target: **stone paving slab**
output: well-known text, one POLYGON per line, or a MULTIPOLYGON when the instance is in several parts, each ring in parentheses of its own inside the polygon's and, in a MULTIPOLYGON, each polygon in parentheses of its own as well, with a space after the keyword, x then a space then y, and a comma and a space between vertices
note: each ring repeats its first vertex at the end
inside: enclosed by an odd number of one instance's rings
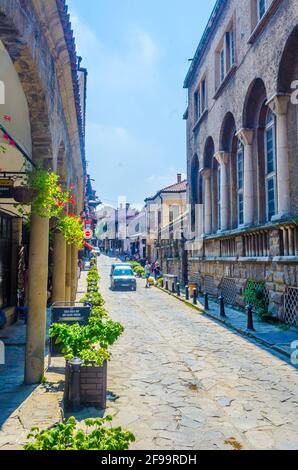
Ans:
POLYGON ((138 437, 133 449, 175 450, 192 449, 298 449, 298 439, 296 426, 298 415, 298 392, 297 371, 276 354, 233 332, 157 289, 145 289, 143 280, 138 281, 137 293, 111 292, 109 288, 109 272, 111 261, 102 255, 99 262, 102 278, 101 287, 110 315, 116 320, 124 322, 125 332, 113 349, 112 359, 108 367, 108 390, 118 398, 109 404, 106 412, 114 416, 115 423, 130 429, 138 437))
POLYGON ((225 307, 227 317, 225 318, 220 317, 219 310, 219 304, 211 299, 209 299, 209 310, 205 310, 203 305, 204 301, 200 296, 197 306, 193 305, 192 301, 186 301, 183 293, 180 298, 164 289, 159 289, 177 299, 179 299, 206 316, 210 317, 243 335, 254 339, 275 351, 285 356, 289 360, 294 350, 292 346, 294 342, 298 341, 298 330, 297 328, 284 325, 273 324, 262 321, 254 315, 254 325, 255 331, 251 331, 247 330, 247 317, 245 313, 228 306, 225 307))

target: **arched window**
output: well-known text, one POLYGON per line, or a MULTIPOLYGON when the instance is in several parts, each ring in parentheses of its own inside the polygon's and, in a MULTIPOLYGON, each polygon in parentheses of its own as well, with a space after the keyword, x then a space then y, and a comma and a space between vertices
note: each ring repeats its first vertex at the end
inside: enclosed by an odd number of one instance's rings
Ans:
POLYGON ((275 117, 272 111, 268 110, 266 121, 265 140, 265 174, 266 196, 266 213, 267 221, 270 221, 272 217, 276 214, 276 134, 275 117))
POLYGON ((238 144, 237 157, 237 208, 238 222, 238 226, 240 226, 244 224, 244 151, 242 143, 239 140, 238 144))
POLYGON ((220 165, 218 165, 217 174, 217 222, 218 230, 221 230, 221 170, 220 165))

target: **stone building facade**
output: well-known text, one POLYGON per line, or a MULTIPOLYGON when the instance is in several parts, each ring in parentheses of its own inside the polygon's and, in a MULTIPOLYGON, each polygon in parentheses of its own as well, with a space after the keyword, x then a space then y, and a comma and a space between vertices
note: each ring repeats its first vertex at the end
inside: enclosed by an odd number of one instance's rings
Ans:
POLYGON ((182 175, 177 173, 177 182, 160 190, 152 197, 145 199, 147 218, 147 257, 152 262, 158 261, 160 265, 162 273, 176 276, 181 282, 185 282, 187 277, 187 261, 185 254, 183 239, 181 235, 183 231, 183 222, 187 209, 187 181, 182 179, 182 175))
MULTIPOLYGON (((46 170, 52 170, 59 174, 62 185, 65 189, 73 186, 76 199, 74 210, 78 215, 83 210, 86 175, 85 164, 85 107, 86 71, 81 68, 76 53, 75 43, 65 0, 0 0, 0 82, 5 92, 5 99, 0 105, 0 139, 7 139, 12 144, 5 149, 5 154, 0 156, 1 172, 9 171, 18 177, 24 162, 28 161, 46 170)), ((39 381, 44 371, 45 328, 48 285, 49 233, 49 220, 32 214, 30 230, 30 244, 27 255, 28 261, 28 301, 29 311, 27 331, 26 364, 25 379, 27 383, 34 383, 39 381)), ((67 245, 61 233, 56 233, 51 252, 52 263, 53 300, 74 300, 77 280, 77 249, 73 246, 67 245)), ((22 218, 14 212, 13 205, 0 198, 1 227, 3 220, 10 220, 10 236, 6 235, 6 245, 12 249, 11 265, 7 264, 6 276, 11 275, 9 294, 0 308, 16 306, 16 277, 19 249, 27 249, 28 240, 23 240, 22 218)), ((1 229, 0 239, 4 237, 1 229)))
POLYGON ((298 293, 298 123, 297 89, 298 71, 298 0, 218 0, 192 62, 184 84, 188 90, 189 104, 185 116, 187 127, 188 200, 192 208, 192 223, 196 231, 196 237, 187 244, 189 256, 189 278, 195 278, 201 288, 213 295, 223 294, 227 301, 235 305, 244 305, 243 294, 249 280, 257 288, 262 289, 271 315, 292 325, 297 325, 298 293), (203 205, 203 220, 195 220, 196 205, 203 205))

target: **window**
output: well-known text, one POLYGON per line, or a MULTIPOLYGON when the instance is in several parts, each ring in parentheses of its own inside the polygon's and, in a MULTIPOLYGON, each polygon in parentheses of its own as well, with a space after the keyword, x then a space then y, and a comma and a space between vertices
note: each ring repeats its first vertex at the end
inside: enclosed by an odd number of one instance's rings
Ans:
POLYGON ((206 109, 207 104, 206 87, 206 80, 204 77, 200 83, 198 88, 195 94, 195 116, 196 120, 200 118, 203 113, 206 109))
POLYGON ((265 141, 265 163, 266 197, 266 208, 267 220, 270 221, 272 217, 276 214, 276 134, 275 117, 272 111, 269 109, 267 116, 266 122, 265 141))
POLYGON ((217 213, 218 221, 218 230, 222 229, 221 228, 221 170, 219 165, 217 172, 217 205, 218 215, 217 213))
POLYGON ((244 224, 244 199, 243 195, 244 185, 244 155, 243 146, 239 140, 237 155, 237 202, 238 222, 238 226, 240 226, 244 224))
POLYGON ((231 68, 235 65, 236 61, 236 56, 235 33, 233 23, 233 21, 231 21, 221 41, 220 42, 216 51, 216 78, 217 86, 220 86, 229 72, 231 68))
POLYGON ((225 76, 225 70, 226 72, 225 65, 225 51, 223 48, 220 52, 220 82, 222 82, 224 80, 225 76))
POLYGON ((266 12, 267 8, 267 0, 257 0, 257 6, 258 18, 258 22, 262 19, 266 12))
POLYGON ((226 72, 228 72, 231 67, 235 64, 235 39, 234 32, 235 31, 231 30, 226 33, 225 37, 226 47, 226 51, 227 63, 226 72))

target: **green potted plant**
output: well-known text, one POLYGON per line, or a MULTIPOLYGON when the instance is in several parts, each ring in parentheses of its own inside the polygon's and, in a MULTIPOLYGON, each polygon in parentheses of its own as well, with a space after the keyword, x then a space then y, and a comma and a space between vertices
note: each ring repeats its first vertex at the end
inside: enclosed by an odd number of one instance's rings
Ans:
POLYGON ((70 370, 70 366, 69 361, 75 358, 79 358, 82 362, 80 370, 80 404, 98 406, 104 409, 106 405, 107 375, 107 362, 110 358, 110 353, 108 349, 118 338, 124 330, 122 324, 109 320, 103 321, 103 317, 93 315, 86 326, 77 324, 70 325, 66 324, 53 324, 50 330, 50 336, 54 338, 57 345, 59 345, 66 360, 65 382, 65 404, 68 405, 68 397, 70 370))
POLYGON ((41 430, 37 427, 32 428, 31 432, 28 436, 29 441, 23 448, 27 451, 55 451, 84 450, 98 450, 113 451, 128 450, 131 442, 135 442, 135 437, 131 432, 122 430, 122 427, 112 427, 111 424, 113 418, 109 415, 104 418, 86 419, 84 422, 86 430, 80 429, 75 418, 71 417, 67 420, 49 429, 41 430))
POLYGON ((26 181, 20 186, 15 186, 13 190, 13 196, 16 202, 27 205, 32 204, 32 211, 41 217, 51 218, 54 217, 59 217, 70 198, 70 194, 68 191, 64 192, 59 184, 60 177, 55 173, 51 171, 47 171, 39 169, 35 169, 26 173, 26 181))

